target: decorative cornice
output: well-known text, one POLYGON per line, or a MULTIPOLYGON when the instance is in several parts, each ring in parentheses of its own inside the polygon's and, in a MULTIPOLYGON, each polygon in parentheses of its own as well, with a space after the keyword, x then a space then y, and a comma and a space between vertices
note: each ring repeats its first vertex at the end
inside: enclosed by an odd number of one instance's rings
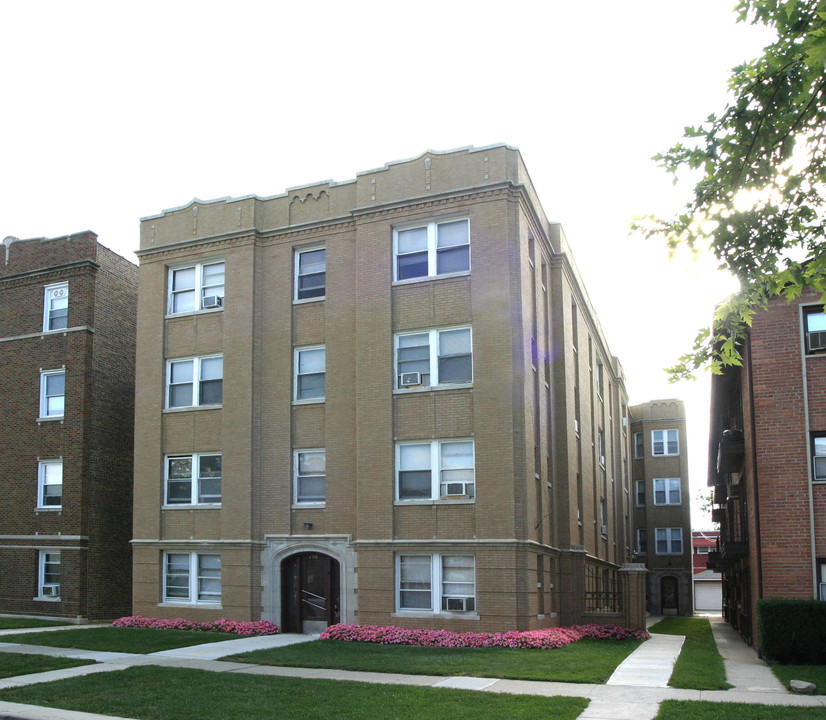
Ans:
POLYGON ((79 332, 84 332, 95 333, 94 329, 87 326, 79 326, 75 327, 62 329, 61 330, 41 332, 16 336, 0 337, 0 343, 21 340, 36 338, 42 338, 50 336, 64 335, 68 333, 79 332))
POLYGON ((151 546, 172 546, 176 547, 189 546, 206 546, 227 545, 234 546, 263 547, 267 546, 265 542, 248 539, 238 540, 232 540, 220 539, 216 540, 196 539, 134 539, 129 542, 134 545, 151 546))

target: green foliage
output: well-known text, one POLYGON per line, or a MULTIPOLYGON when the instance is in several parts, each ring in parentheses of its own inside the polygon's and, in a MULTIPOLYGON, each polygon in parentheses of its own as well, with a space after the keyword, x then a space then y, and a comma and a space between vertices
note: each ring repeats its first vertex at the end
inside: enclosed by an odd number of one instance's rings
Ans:
POLYGON ((685 701, 667 700, 662 703, 655 720, 823 720, 823 707, 800 707, 738 703, 702 701, 685 701))
POLYGON ((722 690, 732 687, 726 680, 726 673, 723 659, 720 655, 713 636, 709 620, 705 618, 674 618, 662 619, 648 630, 652 633, 679 635, 685 636, 685 641, 669 682, 670 687, 704 690, 722 690))
POLYGON ((687 171, 699 172, 692 199, 678 217, 667 219, 648 216, 633 225, 646 236, 663 238, 672 252, 683 245, 697 252, 708 249, 718 258, 720 268, 731 271, 741 282, 742 293, 720 305, 712 330, 704 329, 697 336, 694 346, 670 371, 674 380, 692 376, 698 368, 706 366, 719 373, 725 366, 742 364, 738 349, 755 309, 777 294, 793 300, 806 285, 826 295, 826 5, 826 0, 738 0, 736 8, 740 22, 762 23, 775 31, 776 39, 759 58, 734 68, 729 84, 732 100, 721 114, 710 114, 704 123, 685 128, 684 140, 654 158, 676 179, 687 171))
POLYGON ((822 665, 789 665, 772 663, 771 668, 776 677, 785 685, 787 689, 791 689, 790 684, 791 680, 798 680, 813 683, 816 687, 816 694, 822 695, 826 695, 826 664, 822 665))
POLYGON ((770 660, 787 664, 826 664, 826 602, 807 600, 777 598, 759 599, 757 606, 759 646, 763 655, 770 660))
POLYGON ((22 675, 45 672, 91 664, 95 664, 95 661, 46 656, 42 655, 27 655, 12 653, 0 653, 0 678, 16 677, 22 675))
POLYGON ((0 617, 0 630, 9 629, 18 629, 40 627, 44 627, 68 625, 68 622, 43 620, 34 618, 18 617, 0 617))

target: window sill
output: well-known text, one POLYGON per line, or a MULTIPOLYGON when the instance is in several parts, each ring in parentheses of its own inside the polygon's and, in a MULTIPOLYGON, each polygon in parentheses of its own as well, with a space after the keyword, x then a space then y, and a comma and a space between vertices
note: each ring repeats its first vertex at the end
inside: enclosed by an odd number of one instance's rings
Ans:
POLYGON ((392 286, 400 286, 433 281, 437 280, 460 277, 470 276, 470 270, 457 272, 441 274, 432 276, 422 276, 414 278, 410 278, 401 280, 395 280, 392 282, 392 286))
POLYGON ((163 413, 173 413, 194 411, 222 409, 222 404, 218 404, 214 405, 185 406, 179 407, 168 407, 163 409, 163 413))
POLYGON ((163 510, 189 510, 202 509, 206 510, 215 509, 221 509, 221 503, 182 503, 178 504, 163 504, 161 508, 163 510))
POLYGON ((48 507, 39 507, 39 506, 35 508, 35 512, 44 512, 48 513, 57 512, 62 512, 62 506, 48 507))
POLYGON ((476 621, 480 620, 479 614, 474 612, 464 613, 457 612, 453 613, 449 612, 408 611, 401 610, 391 613, 391 617, 396 618, 423 618, 428 619, 439 618, 455 620, 461 620, 476 621))
POLYGON ((167 313, 164 317, 165 320, 189 317, 204 314, 210 314, 224 311, 224 304, 216 308, 207 308, 193 311, 178 313, 167 313))
POLYGON ((301 299, 294 299, 293 302, 294 305, 302 305, 317 302, 322 302, 326 300, 326 295, 317 297, 301 299))
POLYGON ((473 389, 473 382, 468 383, 444 384, 433 386, 416 386, 404 388, 395 388, 393 392, 396 395, 400 395, 420 393, 434 391, 454 390, 473 389))
POLYGON ((301 399, 296 399, 292 401, 292 406, 314 405, 318 405, 326 403, 326 396, 321 398, 301 399))
POLYGON ((44 602, 51 603, 56 603, 61 602, 61 597, 54 597, 50 596, 48 597, 42 596, 38 596, 33 598, 34 601, 44 602))
POLYGON ((291 509, 301 509, 310 508, 308 509, 317 508, 326 508, 326 502, 299 502, 291 504, 291 509))
POLYGON ((186 608, 199 607, 207 609, 214 609, 219 610, 223 609, 221 603, 196 602, 176 601, 162 601, 156 606, 161 607, 173 607, 186 608))
POLYGON ((59 416, 37 417, 37 423, 46 422, 51 422, 56 421, 63 422, 66 416, 63 415, 59 416))
POLYGON ((410 500, 398 499, 394 501, 394 505, 398 507, 445 505, 464 505, 475 504, 475 498, 441 499, 432 499, 410 500))

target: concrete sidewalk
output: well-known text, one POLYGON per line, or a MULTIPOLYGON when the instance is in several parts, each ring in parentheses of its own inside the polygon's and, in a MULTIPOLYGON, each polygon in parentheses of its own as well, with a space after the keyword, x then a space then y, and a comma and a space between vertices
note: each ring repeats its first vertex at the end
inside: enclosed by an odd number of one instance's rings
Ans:
MULTIPOLYGON (((99 672, 109 672, 146 664, 173 667, 183 667, 208 671, 313 679, 344 680, 381 684, 396 684, 439 688, 443 687, 488 692, 588 698, 590 703, 579 720, 652 720, 656 715, 663 700, 685 700, 822 707, 826 718, 826 696, 800 696, 787 693, 768 668, 721 619, 710 618, 716 641, 724 658, 729 681, 735 688, 728 691, 679 690, 666 686, 683 641, 681 636, 653 635, 623 662, 605 685, 509 680, 494 678, 448 677, 265 666, 225 662, 219 658, 247 651, 315 640, 314 636, 284 634, 237 639, 159 652, 148 655, 98 652, 0 642, 0 652, 14 652, 96 660, 98 664, 0 680, 0 689, 51 681, 99 672)), ((131 720, 121 718, 38 707, 0 701, 0 718, 20 718, 24 720, 131 720)))

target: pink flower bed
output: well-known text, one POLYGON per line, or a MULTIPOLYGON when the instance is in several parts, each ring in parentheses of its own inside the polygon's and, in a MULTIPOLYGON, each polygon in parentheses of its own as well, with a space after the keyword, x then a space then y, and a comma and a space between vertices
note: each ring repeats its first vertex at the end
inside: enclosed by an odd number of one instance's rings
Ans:
POLYGON ((409 630, 392 626, 367 626, 339 624, 329 627, 321 633, 320 638, 352 642, 367 642, 388 645, 409 645, 435 647, 501 647, 531 649, 557 649, 582 639, 618 640, 629 639, 647 640, 649 636, 646 631, 628 629, 611 625, 579 625, 530 631, 495 633, 460 633, 444 630, 409 630))
POLYGON ((247 636, 279 634, 281 631, 277 625, 269 621, 240 622, 226 619, 210 622, 194 622, 180 618, 172 619, 161 619, 138 616, 130 616, 117 619, 112 623, 112 627, 123 627, 149 629, 184 630, 199 632, 209 632, 228 633, 247 636))

